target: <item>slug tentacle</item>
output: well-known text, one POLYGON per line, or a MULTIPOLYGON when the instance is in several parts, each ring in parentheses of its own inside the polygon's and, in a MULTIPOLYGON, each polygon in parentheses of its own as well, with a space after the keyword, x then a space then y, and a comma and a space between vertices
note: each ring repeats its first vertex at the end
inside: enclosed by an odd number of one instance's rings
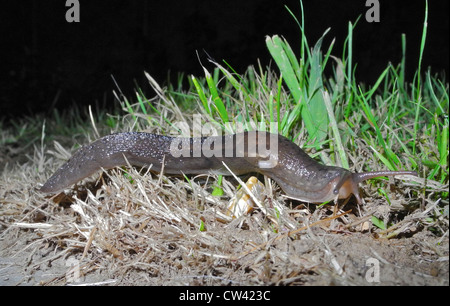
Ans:
POLYGON ((211 171, 220 174, 230 174, 223 166, 224 162, 237 175, 255 172, 266 175, 274 179, 289 197, 313 203, 322 203, 337 198, 346 198, 354 194, 358 203, 362 203, 358 188, 359 182, 372 178, 382 176, 409 175, 418 175, 413 171, 388 171, 368 172, 356 174, 339 167, 328 166, 320 164, 310 157, 299 147, 283 136, 264 132, 246 132, 232 135, 195 138, 182 138, 165 136, 146 133, 130 132, 108 135, 80 149, 62 166, 54 173, 40 189, 41 192, 52 193, 60 191, 64 189, 101 169, 108 169, 129 164, 136 166, 146 166, 157 172, 161 171, 164 161, 164 173, 169 174, 199 174, 211 171))
POLYGON ((418 175, 416 171, 373 171, 375 172, 370 172, 354 173, 353 175, 353 179, 356 184, 357 184, 365 180, 374 178, 378 177, 387 176, 408 175, 418 176, 416 175, 418 175))

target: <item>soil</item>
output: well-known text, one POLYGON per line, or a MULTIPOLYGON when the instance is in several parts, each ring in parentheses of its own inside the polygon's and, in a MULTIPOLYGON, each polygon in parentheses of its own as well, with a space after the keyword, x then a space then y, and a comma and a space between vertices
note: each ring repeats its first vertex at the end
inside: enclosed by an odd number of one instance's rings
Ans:
MULTIPOLYGON (((35 159, 21 166, 5 167, 0 178, 0 285, 233 285, 352 285, 375 286, 380 285, 449 286, 449 274, 448 203, 437 210, 436 202, 430 201, 421 207, 419 200, 398 198, 389 205, 377 196, 376 186, 364 190, 365 198, 375 199, 363 207, 358 207, 350 203, 338 209, 332 205, 319 207, 285 199, 275 184, 269 182, 271 193, 260 199, 267 211, 255 207, 253 211, 237 218, 224 220, 229 200, 236 194, 236 182, 224 179, 224 197, 212 197, 210 193, 212 178, 200 180, 193 178, 188 182, 182 178, 169 178, 131 169, 125 178, 118 170, 110 171, 100 179, 100 184, 90 184, 98 175, 82 182, 68 191, 55 197, 39 193, 36 188, 46 177, 43 171, 35 171, 43 164, 35 159), (383 231, 369 222, 372 215, 391 224, 392 231, 383 231), (435 214, 444 211, 440 217, 435 214)), ((391 195, 410 190, 397 181, 395 189, 391 188, 391 195)))
POLYGON ((220 237, 221 249, 217 248, 216 253, 207 254, 201 253, 201 248, 183 247, 186 237, 163 226, 152 241, 142 240, 142 248, 115 254, 114 249, 98 251, 94 250, 83 258, 83 247, 69 249, 61 241, 61 237, 42 240, 43 235, 40 229, 26 229, 2 223, 0 246, 0 285, 64 285, 68 284, 115 285, 366 285, 410 285, 414 286, 431 285, 449 285, 449 251, 448 238, 437 237, 428 231, 419 231, 410 235, 393 239, 377 238, 371 233, 344 231, 331 231, 321 227, 314 227, 292 237, 275 240, 280 234, 256 233, 248 229, 213 229, 215 238, 220 237), (86 267, 82 275, 71 276, 69 269, 77 264, 86 267), (255 245, 267 241, 272 242, 245 255, 255 245), (232 247, 245 245, 235 240, 253 242, 244 249, 232 247))

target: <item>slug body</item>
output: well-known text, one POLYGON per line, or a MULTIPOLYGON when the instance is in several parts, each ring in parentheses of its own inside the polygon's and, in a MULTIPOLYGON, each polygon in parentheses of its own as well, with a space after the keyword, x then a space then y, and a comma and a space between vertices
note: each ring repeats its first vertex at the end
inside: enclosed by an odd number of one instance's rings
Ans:
POLYGON ((246 132, 232 135, 195 138, 172 137, 138 132, 129 132, 109 135, 81 148, 62 166, 55 172, 41 188, 40 192, 51 193, 60 191, 102 169, 109 169, 118 166, 130 165, 151 167, 151 171, 162 172, 166 174, 200 174, 212 171, 218 174, 231 175, 225 165, 235 174, 239 175, 254 172, 269 176, 277 182, 288 197, 312 203, 321 203, 338 198, 346 198, 354 194, 359 204, 363 202, 359 194, 358 184, 364 180, 381 176, 408 175, 418 175, 413 171, 386 171, 353 173, 343 168, 323 165, 308 156, 303 150, 283 136, 264 132, 246 132))

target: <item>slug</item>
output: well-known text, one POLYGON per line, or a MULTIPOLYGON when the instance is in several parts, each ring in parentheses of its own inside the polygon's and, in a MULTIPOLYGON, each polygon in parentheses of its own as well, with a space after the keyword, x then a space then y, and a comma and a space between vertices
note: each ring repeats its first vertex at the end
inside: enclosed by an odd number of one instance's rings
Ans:
POLYGON ((62 190, 102 169, 109 169, 118 166, 130 165, 151 167, 152 171, 160 172, 161 170, 166 174, 201 174, 210 171, 218 174, 231 175, 224 163, 236 176, 252 172, 260 173, 274 179, 286 194, 290 198, 312 203, 321 203, 339 198, 348 198, 352 193, 359 204, 363 203, 359 193, 358 185, 361 181, 382 176, 409 175, 417 176, 416 171, 384 171, 353 173, 346 169, 339 167, 322 165, 310 157, 299 147, 283 136, 264 132, 246 132, 232 135, 190 138, 172 137, 140 132, 128 132, 109 135, 81 148, 63 165, 54 173, 39 190, 45 193, 54 193, 62 190))

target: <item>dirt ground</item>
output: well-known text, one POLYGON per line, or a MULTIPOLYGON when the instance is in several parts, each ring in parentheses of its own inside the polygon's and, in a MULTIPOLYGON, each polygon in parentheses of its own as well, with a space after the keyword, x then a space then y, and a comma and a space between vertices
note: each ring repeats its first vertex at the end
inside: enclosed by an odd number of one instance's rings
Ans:
MULTIPOLYGON (((320 207, 285 199, 275 183, 260 178, 265 184, 267 192, 260 198, 262 205, 235 219, 226 216, 229 200, 236 195, 237 182, 227 178, 223 182, 225 193, 222 197, 212 197, 210 191, 216 178, 205 176, 186 180, 148 173, 139 169, 128 169, 126 177, 117 169, 103 175, 96 186, 100 173, 55 197, 38 192, 36 187, 48 177, 47 171, 56 167, 52 159, 36 156, 16 166, 6 163, 0 177, 0 285, 233 285, 413 285, 449 285, 448 199, 446 205, 429 197, 425 200, 398 197, 389 205, 377 195, 377 187, 366 184, 362 192, 369 201, 362 208, 350 203, 336 209, 334 205, 320 207), (370 220, 373 215, 391 225, 384 231, 374 226, 370 220)), ((390 189, 392 199, 414 188, 407 181, 395 180, 390 189)))
MULTIPOLYGON (((176 244, 158 246, 167 249, 168 257, 175 258, 173 266, 163 263, 147 263, 154 266, 150 271, 136 267, 128 270, 125 276, 113 272, 121 269, 116 267, 109 271, 103 267, 89 273, 72 284, 117 285, 412 285, 416 286, 429 285, 449 285, 448 252, 448 239, 436 247, 436 239, 422 232, 413 237, 394 240, 375 240, 370 235, 349 233, 345 234, 316 233, 313 238, 308 237, 298 240, 285 240, 273 245, 272 249, 260 254, 251 255, 236 261, 220 259, 203 254, 203 273, 188 272, 179 267, 178 261, 187 256, 176 244), (271 252, 283 253, 283 262, 274 263, 271 259, 271 252)), ((0 285, 63 285, 67 282, 61 279, 68 273, 71 257, 60 257, 52 260, 58 250, 57 246, 50 243, 39 249, 33 248, 22 250, 39 236, 29 231, 11 231, 1 242, 1 249, 6 250, 0 257, 0 285), (15 246, 11 248, 12 241, 15 246)), ((105 265, 129 265, 130 261, 120 262, 112 258, 92 260, 101 262, 105 265)))
POLYGON ((114 210, 127 214, 121 207, 107 207, 110 220, 106 221, 99 218, 95 222, 109 223, 90 227, 84 223, 83 218, 90 219, 86 212, 64 204, 50 204, 23 210, 16 216, 8 203, 8 194, 2 193, 2 202, 0 240, 0 285, 178 285, 404 285, 449 285, 449 251, 448 236, 437 236, 417 223, 393 239, 382 238, 376 229, 358 230, 353 227, 346 228, 340 217, 330 221, 319 221, 330 218, 331 208, 305 209, 293 208, 306 219, 317 217, 317 221, 291 235, 270 230, 271 222, 258 210, 228 223, 218 222, 211 208, 191 209, 193 215, 201 216, 206 229, 202 230, 193 226, 192 220, 174 215, 171 220, 155 216, 145 216, 143 212, 131 211, 125 220, 120 220, 114 210))

